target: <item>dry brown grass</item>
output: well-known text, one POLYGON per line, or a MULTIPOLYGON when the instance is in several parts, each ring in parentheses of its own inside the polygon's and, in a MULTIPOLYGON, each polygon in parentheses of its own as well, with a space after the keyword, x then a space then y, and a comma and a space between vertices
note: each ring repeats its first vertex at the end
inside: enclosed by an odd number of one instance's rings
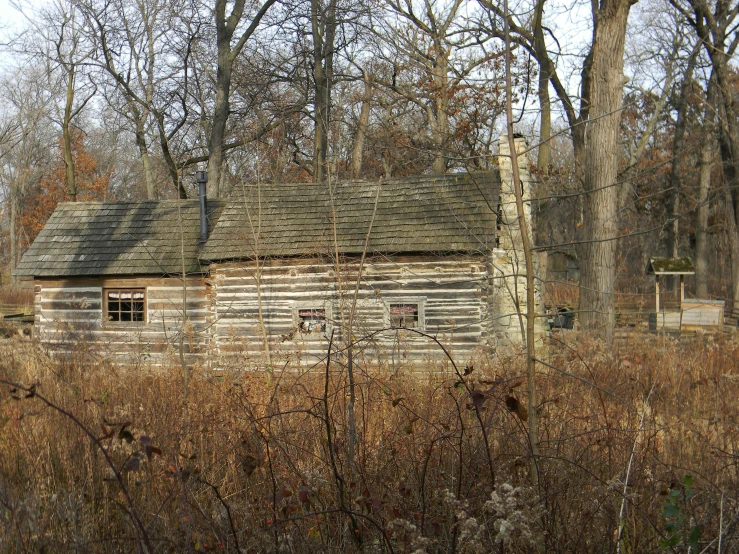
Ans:
POLYGON ((0 288, 0 314, 2 314, 4 309, 8 309, 12 311, 16 311, 32 312, 34 300, 34 289, 6 286, 0 288))
POLYGON ((490 359, 460 380, 452 371, 418 379, 362 372, 357 407, 359 437, 355 468, 349 467, 346 418, 347 389, 344 368, 332 363, 327 384, 324 365, 307 372, 283 372, 271 380, 261 373, 235 373, 216 377, 197 370, 185 401, 178 367, 146 372, 95 364, 88 360, 50 361, 32 344, 6 343, 0 363, 2 379, 23 384, 24 389, 3 385, 0 400, 0 549, 5 552, 243 551, 248 552, 615 552, 621 526, 621 552, 655 552, 668 536, 663 511, 671 490, 679 491, 685 475, 695 476, 695 497, 678 503, 682 521, 674 552, 687 552, 688 533, 697 525, 701 530, 700 547, 715 552, 721 530, 722 552, 737 552, 738 487, 739 344, 705 340, 682 345, 663 338, 636 340, 610 351, 601 343, 583 338, 570 344, 554 343, 547 362, 556 369, 540 365, 541 453, 538 483, 531 483, 524 417, 514 400, 524 400, 521 359, 515 355, 490 359), (623 482, 633 453, 628 485, 623 482))
POLYGON ((542 290, 542 295, 545 306, 564 307, 577 308, 579 299, 579 288, 575 283, 559 282, 546 282, 542 290))

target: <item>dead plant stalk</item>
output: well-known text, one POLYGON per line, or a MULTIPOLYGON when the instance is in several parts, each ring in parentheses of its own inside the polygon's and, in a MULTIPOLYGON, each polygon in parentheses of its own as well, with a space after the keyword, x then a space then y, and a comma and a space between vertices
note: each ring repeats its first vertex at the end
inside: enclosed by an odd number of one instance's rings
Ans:
POLYGON ((511 65, 511 49, 509 31, 508 1, 504 0, 505 66, 505 77, 507 134, 511 160, 512 176, 512 186, 515 196, 519 227, 526 268, 526 334, 528 409, 528 436, 532 455, 531 466, 531 473, 533 482, 538 485, 538 465, 539 447, 536 376, 535 327, 535 301, 534 274, 532 248, 528 225, 526 221, 513 127, 511 65))

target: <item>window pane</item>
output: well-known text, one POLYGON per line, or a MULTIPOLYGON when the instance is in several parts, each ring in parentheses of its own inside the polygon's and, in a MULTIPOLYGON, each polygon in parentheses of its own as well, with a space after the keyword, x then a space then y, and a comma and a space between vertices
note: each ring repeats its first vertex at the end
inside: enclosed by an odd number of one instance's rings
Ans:
POLYGON ((108 290, 105 295, 106 299, 107 320, 115 322, 141 322, 145 321, 145 290, 108 290))
POLYGON ((390 321, 391 327, 402 328, 417 328, 418 324, 419 304, 390 304, 390 321))
POLYGON ((390 308, 391 314, 397 314, 410 315, 418 313, 418 305, 414 304, 392 304, 390 308))
POLYGON ((325 309, 314 308, 312 309, 298 309, 300 331, 304 333, 318 333, 325 332, 326 328, 325 313, 325 309))

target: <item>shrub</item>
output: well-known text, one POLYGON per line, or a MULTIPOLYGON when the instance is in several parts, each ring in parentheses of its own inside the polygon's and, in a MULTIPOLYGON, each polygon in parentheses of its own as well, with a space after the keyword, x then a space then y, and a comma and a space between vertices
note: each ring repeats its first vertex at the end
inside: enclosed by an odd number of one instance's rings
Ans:
POLYGON ((193 371, 187 396, 178 367, 149 370, 49 359, 29 343, 6 343, 0 367, 3 383, 0 411, 0 544, 3 551, 118 551, 368 552, 652 552, 665 545, 688 552, 692 539, 702 549, 721 540, 736 551, 737 493, 738 344, 721 341, 676 342, 649 337, 609 350, 601 343, 584 338, 570 344, 551 345, 547 366, 539 366, 541 455, 537 460, 539 482, 530 481, 531 458, 525 430, 523 359, 492 357, 458 375, 452 371, 420 377, 391 375, 378 369, 357 367, 357 443, 353 461, 349 453, 346 369, 338 362, 303 370, 287 368, 278 373, 193 371), (665 518, 670 499, 679 498, 679 520, 665 518), (690 474, 690 499, 673 494, 690 474))

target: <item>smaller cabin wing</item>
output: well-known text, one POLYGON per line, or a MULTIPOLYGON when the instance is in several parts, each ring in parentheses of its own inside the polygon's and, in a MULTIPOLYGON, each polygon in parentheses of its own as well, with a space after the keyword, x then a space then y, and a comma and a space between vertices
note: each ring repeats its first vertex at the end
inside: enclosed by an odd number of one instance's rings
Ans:
MULTIPOLYGON (((197 200, 166 200, 162 201, 62 203, 58 206, 30 248, 24 255, 15 272, 18 276, 45 277, 105 276, 120 275, 180 275, 184 269, 186 273, 200 273, 204 271, 199 260, 199 204, 197 200)), ((213 226, 225 205, 224 201, 208 201, 208 216, 213 226)))

